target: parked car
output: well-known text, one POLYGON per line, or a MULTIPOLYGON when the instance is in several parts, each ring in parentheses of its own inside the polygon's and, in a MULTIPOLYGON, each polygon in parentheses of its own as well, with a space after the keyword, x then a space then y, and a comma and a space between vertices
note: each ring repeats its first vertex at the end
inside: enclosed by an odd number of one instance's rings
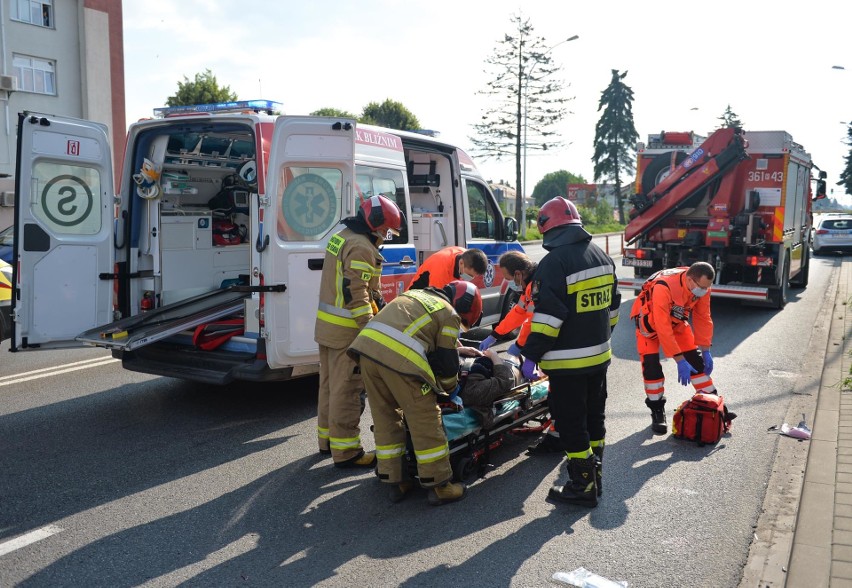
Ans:
POLYGON ((11 321, 10 317, 11 301, 12 266, 5 262, 0 261, 0 341, 10 337, 11 333, 11 321))
POLYGON ((10 264, 12 263, 13 251, 14 226, 10 226, 0 232, 0 260, 10 264))
POLYGON ((818 255, 830 251, 843 251, 852 252, 852 215, 840 215, 833 214, 825 216, 818 220, 814 229, 812 241, 812 247, 814 255, 818 255))

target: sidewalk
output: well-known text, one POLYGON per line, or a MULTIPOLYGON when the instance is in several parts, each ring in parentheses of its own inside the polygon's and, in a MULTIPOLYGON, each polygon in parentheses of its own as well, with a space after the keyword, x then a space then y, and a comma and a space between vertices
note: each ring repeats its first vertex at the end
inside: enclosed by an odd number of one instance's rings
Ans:
POLYGON ((792 588, 803 587, 810 588, 852 586, 852 375, 849 370, 852 365, 852 308, 852 262, 844 258, 841 263, 835 301, 831 312, 827 351, 819 389, 816 410, 796 523, 793 535, 785 586, 792 588))

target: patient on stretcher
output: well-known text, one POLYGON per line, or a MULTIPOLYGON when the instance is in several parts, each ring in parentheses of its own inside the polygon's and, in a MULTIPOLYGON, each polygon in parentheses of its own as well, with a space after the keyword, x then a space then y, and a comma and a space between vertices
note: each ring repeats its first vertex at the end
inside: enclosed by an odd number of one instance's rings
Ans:
POLYGON ((465 408, 472 408, 482 419, 482 424, 486 429, 492 425, 494 416, 492 408, 493 402, 509 395, 510 391, 524 381, 520 371, 520 366, 514 358, 501 358, 495 350, 487 349, 482 357, 462 359, 460 367, 460 379, 463 383, 459 394, 465 408))

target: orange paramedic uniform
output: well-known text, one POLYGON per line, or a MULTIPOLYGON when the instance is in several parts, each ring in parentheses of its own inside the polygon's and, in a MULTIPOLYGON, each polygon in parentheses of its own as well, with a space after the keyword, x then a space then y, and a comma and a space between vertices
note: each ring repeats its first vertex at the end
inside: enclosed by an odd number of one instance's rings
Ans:
POLYGON ((457 273, 458 263, 458 257, 466 251, 464 247, 454 246, 448 246, 434 253, 424 260, 411 282, 410 289, 430 286, 441 289, 452 281, 461 279, 457 273))
POLYGON ((503 319, 493 330, 495 336, 504 336, 520 326, 521 328, 516 344, 520 347, 525 343, 530 331, 530 320, 534 314, 535 308, 531 292, 532 282, 526 286, 524 292, 516 303, 503 319))

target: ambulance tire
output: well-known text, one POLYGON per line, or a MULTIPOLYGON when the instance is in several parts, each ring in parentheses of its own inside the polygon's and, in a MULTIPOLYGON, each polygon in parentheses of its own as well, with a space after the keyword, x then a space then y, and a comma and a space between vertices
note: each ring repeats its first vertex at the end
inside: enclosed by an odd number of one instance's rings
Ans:
POLYGON ((790 285, 795 288, 801 288, 803 289, 807 287, 809 278, 810 256, 809 248, 805 247, 804 250, 803 267, 795 278, 790 280, 790 285))
MULTIPOLYGON (((643 171, 642 176, 641 186, 643 194, 648 194, 653 188, 664 180, 670 174, 671 160, 668 153, 656 157, 643 171)), ((675 164, 678 165, 686 158, 687 154, 683 151, 677 151, 675 157, 675 164)))
POLYGON ((776 287, 770 290, 769 295, 770 301, 773 308, 780 310, 784 308, 788 302, 789 280, 789 259, 785 259, 781 276, 781 283, 776 287))

